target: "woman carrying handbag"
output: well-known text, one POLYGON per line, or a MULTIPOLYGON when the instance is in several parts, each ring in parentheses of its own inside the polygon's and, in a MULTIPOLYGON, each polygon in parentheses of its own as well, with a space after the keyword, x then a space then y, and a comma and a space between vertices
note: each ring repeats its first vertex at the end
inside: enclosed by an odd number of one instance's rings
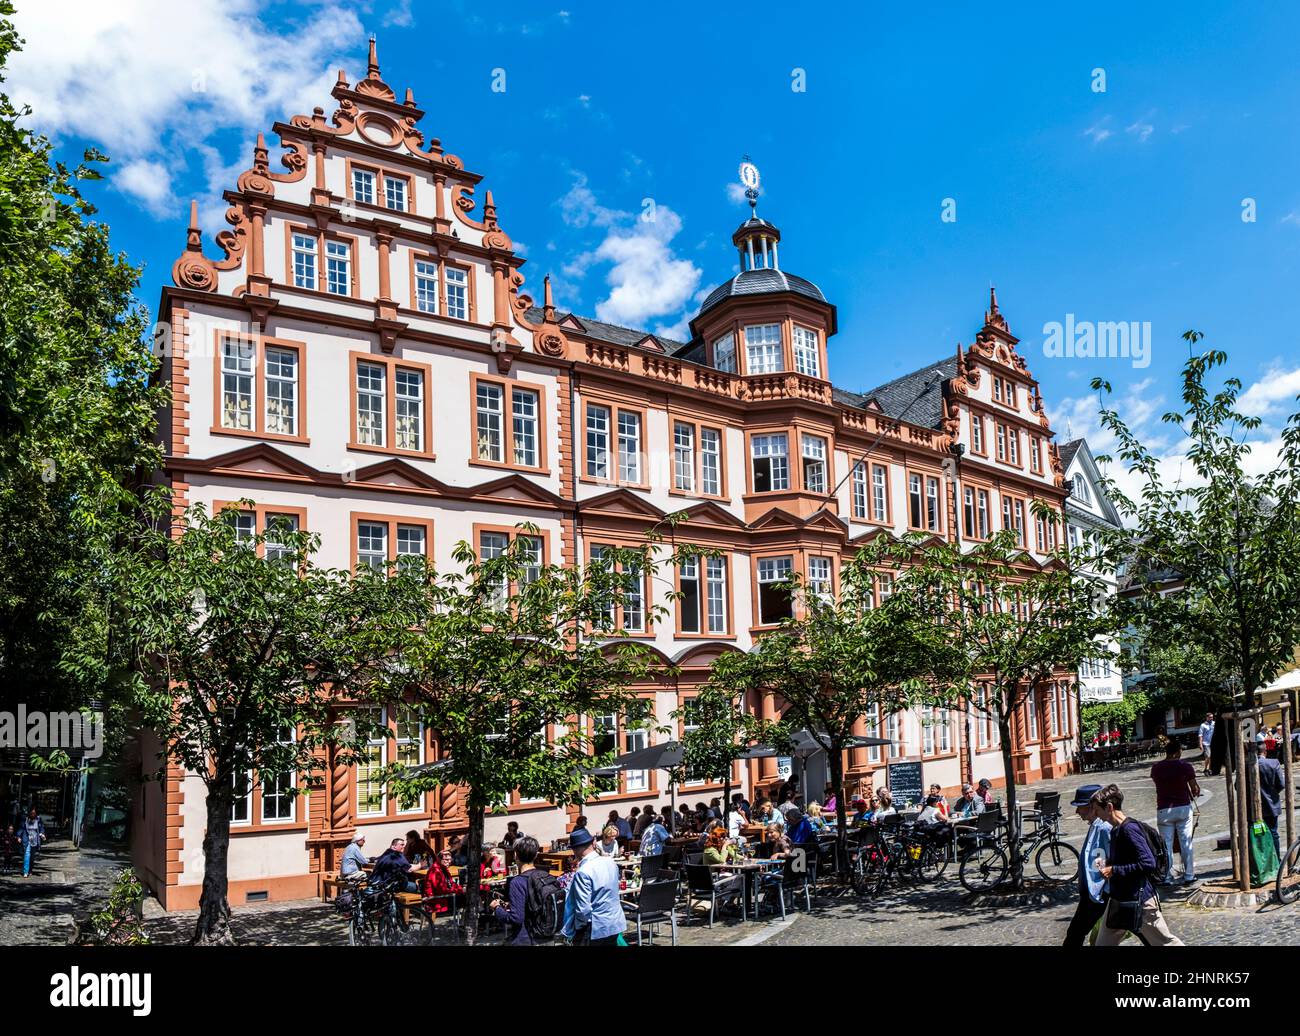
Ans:
POLYGON ((1110 896, 1106 913, 1096 939, 1096 946, 1118 946, 1126 933, 1133 932, 1145 945, 1184 945, 1169 929, 1162 913, 1152 878, 1158 871, 1157 860, 1145 826, 1122 812, 1123 792, 1112 783, 1094 795, 1097 817, 1112 825, 1110 853, 1100 872, 1108 880, 1110 896))

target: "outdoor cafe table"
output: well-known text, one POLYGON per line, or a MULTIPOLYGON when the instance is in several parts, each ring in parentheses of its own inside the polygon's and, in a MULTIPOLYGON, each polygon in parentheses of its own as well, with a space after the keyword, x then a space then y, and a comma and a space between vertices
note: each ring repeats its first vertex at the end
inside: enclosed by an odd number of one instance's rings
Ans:
POLYGON ((779 867, 784 867, 785 858, 777 859, 751 859, 737 862, 705 865, 713 870, 740 873, 743 879, 746 898, 751 907, 750 915, 756 917, 757 911, 757 896, 758 878, 761 873, 779 867))

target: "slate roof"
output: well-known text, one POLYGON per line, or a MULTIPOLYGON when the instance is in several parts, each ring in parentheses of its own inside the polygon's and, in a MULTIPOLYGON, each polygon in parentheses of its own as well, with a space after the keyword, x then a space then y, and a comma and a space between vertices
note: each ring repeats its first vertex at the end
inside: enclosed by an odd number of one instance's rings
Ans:
MULTIPOLYGON (((595 339, 623 346, 635 346, 648 336, 653 336, 664 348, 667 353, 675 355, 690 343, 667 338, 648 331, 632 329, 600 321, 592 318, 570 313, 557 313, 557 321, 561 323, 571 315, 585 327, 588 336, 595 339)), ((530 322, 539 323, 545 318, 541 307, 533 306, 527 312, 526 317, 530 322)))
POLYGON ((719 286, 707 296, 700 309, 701 314, 730 297, 768 294, 788 291, 808 297, 820 302, 826 302, 825 297, 817 286, 805 279, 778 269, 755 269, 743 271, 719 286))
POLYGON ((957 376, 956 357, 952 356, 890 381, 872 390, 857 394, 836 390, 836 400, 861 407, 873 399, 887 417, 923 427, 940 428, 944 414, 943 399, 943 383, 957 376), (846 397, 856 395, 861 399, 861 403, 853 403, 846 397))
POLYGON ((1078 438, 1057 446, 1062 466, 1062 470, 1068 470, 1069 466, 1078 450, 1086 441, 1082 438, 1078 438))

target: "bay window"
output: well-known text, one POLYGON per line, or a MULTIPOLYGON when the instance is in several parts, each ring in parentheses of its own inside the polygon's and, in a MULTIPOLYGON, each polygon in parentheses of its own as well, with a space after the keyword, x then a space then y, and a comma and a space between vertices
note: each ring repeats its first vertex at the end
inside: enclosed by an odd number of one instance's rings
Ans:
POLYGON ((781 584, 789 583, 793 570, 793 560, 791 556, 759 558, 757 564, 758 600, 758 616, 760 625, 772 625, 793 616, 793 600, 789 587, 781 584))
POLYGON ((820 377, 819 348, 819 340, 816 332, 796 324, 792 332, 795 367, 797 372, 814 378, 820 377))
POLYGON ((781 372, 783 368, 781 333, 779 324, 765 324, 745 327, 746 353, 746 373, 750 375, 781 372))
POLYGON ((789 490, 788 435, 783 433, 752 436, 751 444, 753 483, 752 488, 754 493, 789 490))
POLYGON ((731 373, 736 373, 736 359, 735 334, 729 333, 713 341, 713 357, 714 367, 718 370, 731 373))
POLYGON ((827 440, 818 436, 802 435, 801 440, 802 469, 804 490, 813 493, 825 493, 827 489, 827 440))

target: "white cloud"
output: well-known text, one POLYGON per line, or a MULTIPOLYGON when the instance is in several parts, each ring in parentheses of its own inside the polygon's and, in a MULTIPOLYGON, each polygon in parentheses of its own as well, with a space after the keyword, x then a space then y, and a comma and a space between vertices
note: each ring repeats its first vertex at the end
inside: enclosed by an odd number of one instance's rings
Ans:
POLYGON ((1126 128, 1125 132, 1129 134, 1137 137, 1140 143, 1145 143, 1150 137, 1154 133, 1155 127, 1149 120, 1151 117, 1151 113, 1139 118, 1133 123, 1126 128))
POLYGON ((1260 417, 1267 424, 1285 419, 1298 409, 1296 398, 1300 393, 1300 368, 1288 370, 1275 363, 1260 380, 1246 388, 1239 398, 1239 409, 1247 415, 1260 417))
POLYGON ((1300 225, 1300 211, 1293 210, 1283 217, 1280 222, 1284 224, 1300 225))
MULTIPOLYGON (((111 0, 81 0, 71 3, 22 4, 15 18, 25 49, 11 57, 9 88, 14 99, 33 108, 32 123, 56 137, 74 135, 103 147, 120 167, 116 183, 155 215, 163 215, 165 185, 144 182, 149 169, 167 168, 173 182, 186 172, 186 157, 224 130, 254 131, 325 102, 337 68, 357 64, 366 38, 354 12, 332 1, 304 8, 292 28, 278 35, 263 19, 268 0, 111 0)), ((246 168, 252 158, 247 150, 240 165, 246 168)))
POLYGON ((381 24, 385 27, 412 27, 415 23, 411 0, 400 0, 397 4, 386 13, 381 24))
MULTIPOLYGON (((726 184, 726 192, 728 200, 732 203, 737 205, 748 204, 748 199, 746 195, 746 189, 744 185, 735 181, 731 181, 726 184)), ((758 190, 759 196, 763 195, 761 187, 758 190)))
POLYGON ((175 212, 176 204, 172 190, 170 171, 162 163, 146 160, 133 160, 119 167, 111 174, 109 181, 112 186, 135 199, 138 204, 157 218, 162 218, 175 212))
POLYGON ((1083 131, 1083 135, 1091 138, 1094 145, 1098 144, 1110 137, 1114 133, 1105 125, 1110 121, 1110 117, 1107 116, 1083 131))
POLYGON ((595 316, 602 321, 638 328, 657 318, 667 318, 658 331, 676 338, 688 317, 682 310, 698 289, 702 272, 695 264, 676 255, 671 243, 683 227, 680 217, 663 203, 646 206, 639 215, 602 205, 590 187, 585 173, 573 172, 573 184, 558 203, 564 223, 575 229, 598 228, 606 232, 598 244, 578 252, 561 267, 564 277, 578 282, 595 268, 608 267, 603 278, 609 292, 596 305, 595 316))

